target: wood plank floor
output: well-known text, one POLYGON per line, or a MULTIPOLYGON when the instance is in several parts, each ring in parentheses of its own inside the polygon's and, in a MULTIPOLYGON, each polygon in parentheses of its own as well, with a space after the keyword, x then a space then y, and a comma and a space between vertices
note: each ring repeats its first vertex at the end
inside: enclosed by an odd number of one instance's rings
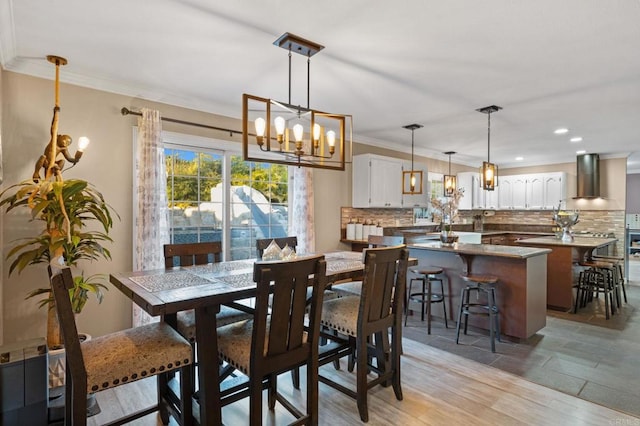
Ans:
MULTIPOLYGON (((462 424, 485 425, 623 425, 640 424, 640 419, 529 381, 517 376, 405 338, 402 365, 403 401, 397 401, 391 388, 376 387, 370 391, 369 401, 370 413, 369 425, 453 425, 462 424)), ((97 396, 102 412, 90 418, 88 425, 99 425, 121 414, 123 410, 133 410, 149 404, 155 397, 155 383, 152 378, 103 392, 97 396)), ((355 401, 320 383, 320 424, 333 426, 359 424, 360 420, 355 401)), ((246 425, 247 402, 240 401, 223 409, 223 419, 227 425, 246 425)), ((289 414, 280 406, 273 415, 264 407, 264 425, 286 424, 292 420, 289 414)), ((284 375, 279 382, 279 390, 298 404, 303 404, 304 393, 292 389, 289 375, 284 375)), ((345 370, 335 371, 330 364, 321 368, 323 373, 351 385, 355 384, 354 375, 345 370)), ((132 423, 136 425, 161 425, 157 413, 132 423)))

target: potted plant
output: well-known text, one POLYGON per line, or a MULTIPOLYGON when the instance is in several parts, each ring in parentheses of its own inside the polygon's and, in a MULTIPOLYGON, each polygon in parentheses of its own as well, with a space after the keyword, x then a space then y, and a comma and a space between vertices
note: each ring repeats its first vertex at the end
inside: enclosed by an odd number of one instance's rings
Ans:
MULTIPOLYGON (((70 296, 74 309, 77 313, 81 312, 92 292, 100 303, 103 295, 105 277, 100 275, 85 277, 83 272, 78 268, 80 261, 86 260, 111 259, 110 251, 102 244, 113 241, 108 234, 113 225, 112 210, 106 203, 102 195, 94 186, 83 180, 54 178, 35 181, 30 179, 11 186, 0 194, 0 207, 6 207, 7 212, 21 207, 31 210, 31 221, 42 223, 38 235, 18 240, 6 257, 12 261, 8 273, 20 272, 28 266, 44 263, 59 267, 69 266, 74 270, 74 288, 70 290, 70 296)), ((43 295, 40 306, 47 306, 49 310, 47 333, 48 346, 52 349, 60 347, 62 343, 50 287, 46 286, 28 293, 27 298, 43 295)))

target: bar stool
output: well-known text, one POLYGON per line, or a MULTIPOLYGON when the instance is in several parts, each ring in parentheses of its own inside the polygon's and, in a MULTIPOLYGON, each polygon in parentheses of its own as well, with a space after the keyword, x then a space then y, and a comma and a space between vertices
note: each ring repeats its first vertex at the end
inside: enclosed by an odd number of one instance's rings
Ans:
POLYGON ((601 290, 604 294, 605 310, 605 316, 608 320, 616 311, 616 301, 619 308, 620 304, 620 295, 617 290, 616 278, 617 276, 616 267, 610 263, 599 261, 583 261, 578 264, 586 269, 580 272, 574 308, 576 314, 578 306, 583 307, 589 302, 593 300, 594 292, 597 297, 601 290))
POLYGON ((499 278, 489 275, 461 275, 461 278, 468 283, 466 287, 462 289, 461 294, 460 307, 458 313, 458 320, 456 330, 456 344, 459 344, 460 323, 461 325, 463 315, 465 316, 464 323, 464 334, 467 335, 468 315, 481 315, 489 317, 489 325, 491 344, 491 351, 495 353, 495 339, 497 333, 497 340, 500 341, 500 328, 499 309, 497 303, 495 285, 499 278), (470 296, 471 292, 476 292, 476 300, 480 300, 480 293, 486 295, 486 303, 478 302, 474 303, 470 303, 470 296))
POLYGON ((593 259, 599 261, 605 261, 613 264, 616 268, 616 273, 619 285, 622 290, 624 301, 626 303, 628 303, 625 285, 624 268, 624 257, 618 256, 593 255, 593 259))
POLYGON ((411 268, 410 272, 418 276, 410 279, 405 306, 405 326, 407 325, 407 321, 409 314, 409 302, 413 301, 421 304, 421 320, 424 321, 425 317, 425 303, 426 305, 426 310, 428 334, 431 334, 431 303, 442 303, 444 315, 445 328, 448 328, 446 307, 446 303, 444 295, 444 287, 442 278, 435 276, 443 273, 443 268, 432 266, 425 266, 427 267, 411 268), (421 291, 417 292, 412 292, 414 280, 422 283, 421 291), (440 294, 432 292, 432 282, 440 282, 440 294))

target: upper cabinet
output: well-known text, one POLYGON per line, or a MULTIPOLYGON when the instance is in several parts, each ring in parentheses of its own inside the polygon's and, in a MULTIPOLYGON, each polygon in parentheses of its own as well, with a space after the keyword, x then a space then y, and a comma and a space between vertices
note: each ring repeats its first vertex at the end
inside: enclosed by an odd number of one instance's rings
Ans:
POLYGON ((542 210, 556 208, 560 202, 563 207, 566 196, 566 174, 562 172, 546 173, 523 175, 499 176, 499 183, 495 191, 483 191, 479 185, 479 174, 474 172, 458 173, 458 180, 470 186, 469 190, 465 189, 465 195, 460 204, 460 209, 485 209, 542 210))
POLYGON ((403 160, 369 154, 358 155, 353 157, 352 172, 352 205, 357 208, 378 207, 403 207, 402 180, 403 160))

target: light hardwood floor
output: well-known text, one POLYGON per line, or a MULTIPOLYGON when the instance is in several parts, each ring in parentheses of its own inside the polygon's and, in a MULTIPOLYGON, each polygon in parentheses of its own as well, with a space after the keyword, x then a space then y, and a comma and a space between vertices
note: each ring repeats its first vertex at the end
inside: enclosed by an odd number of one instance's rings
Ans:
MULTIPOLYGON (((402 365, 403 401, 397 401, 391 388, 377 387, 371 390, 369 399, 370 415, 369 425, 506 425, 519 424, 544 425, 639 425, 640 419, 531 382, 520 377, 405 338, 402 365)), ((118 415, 124 410, 140 408, 155 398, 155 383, 152 378, 100 393, 97 397, 103 412, 89 419, 89 425, 99 425, 118 415)), ((355 401, 320 383, 320 424, 334 426, 360 424, 355 401)), ((227 425, 246 425, 247 402, 240 401, 223 409, 223 419, 227 425)), ((285 424, 291 421, 289 414, 281 407, 277 407, 275 416, 263 408, 265 425, 285 424)), ((279 382, 279 389, 298 404, 303 404, 304 393, 292 390, 290 377, 286 374, 279 382)), ((322 372, 353 386, 355 375, 344 370, 335 371, 331 365, 322 367, 322 372)), ((153 414, 133 423, 135 425, 160 425, 158 415, 153 414)))

